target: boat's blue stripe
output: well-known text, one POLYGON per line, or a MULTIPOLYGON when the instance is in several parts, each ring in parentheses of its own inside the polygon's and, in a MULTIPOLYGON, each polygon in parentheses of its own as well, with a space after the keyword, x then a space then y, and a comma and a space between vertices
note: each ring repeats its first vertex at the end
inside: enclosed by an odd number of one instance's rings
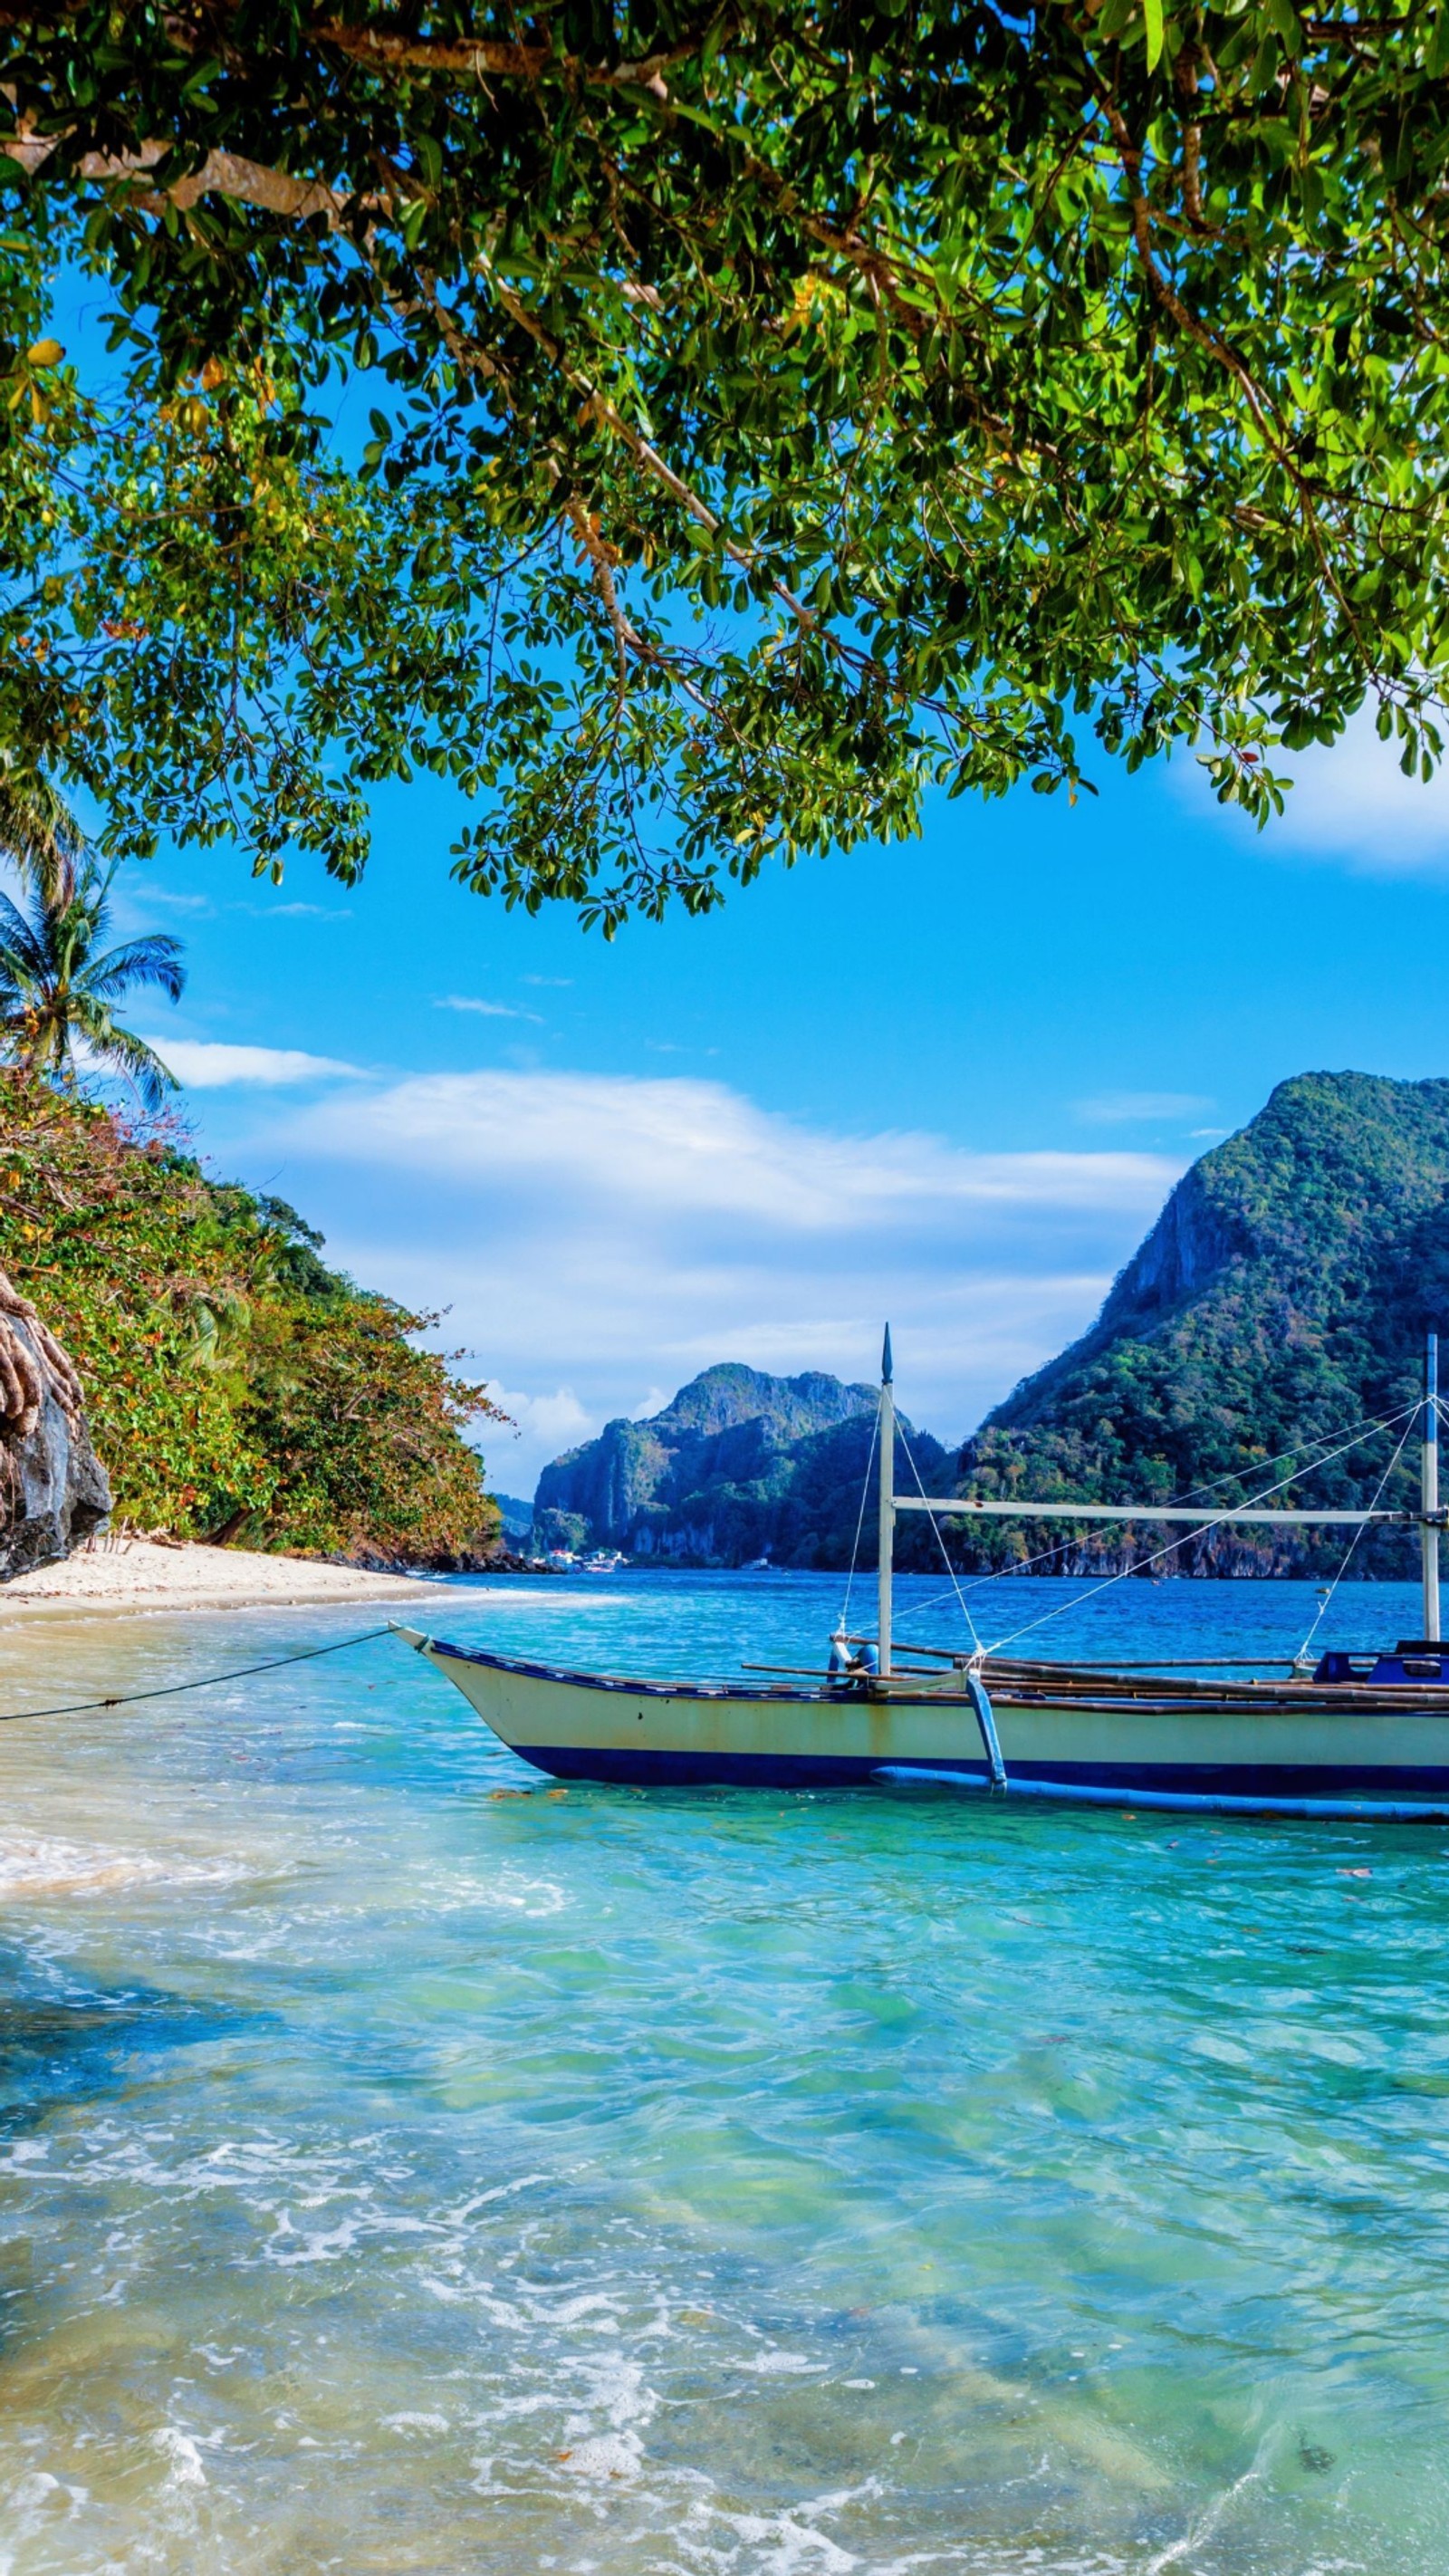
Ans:
MULTIPOLYGON (((1055 1761, 1048 1764, 1013 1763, 1012 1784, 1059 1783, 1064 1788, 1090 1789, 1125 1798, 1149 1792, 1272 1800, 1345 1799, 1449 1803, 1449 1766, 1338 1766, 1077 1764, 1055 1761)), ((644 1786, 718 1785, 769 1788, 847 1787, 878 1782, 885 1767, 908 1770, 915 1781, 990 1785, 987 1768, 959 1760, 883 1766, 878 1755, 871 1758, 516 1745, 520 1757, 557 1777, 644 1786)))

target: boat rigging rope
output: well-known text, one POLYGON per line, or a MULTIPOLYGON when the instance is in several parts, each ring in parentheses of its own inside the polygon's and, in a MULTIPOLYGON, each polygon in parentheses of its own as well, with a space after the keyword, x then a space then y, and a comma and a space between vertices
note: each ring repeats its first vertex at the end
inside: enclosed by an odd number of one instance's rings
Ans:
POLYGON ((881 1407, 878 1403, 873 1422, 870 1446, 862 1483, 860 1504, 838 1633, 848 1633, 850 1605, 863 1529, 864 1518, 880 1429, 881 1407))
POLYGON ((318 1647, 223 1673, 139 1691, 112 1695, 83 1702, 14 1711, 0 1711, 0 1723, 77 1713, 105 1710, 204 1689, 321 1657, 393 1634, 392 1623, 318 1647))
MULTIPOLYGON (((1026 1634, 1076 1608, 1103 1591, 1142 1572, 1166 1556, 1216 1528, 1237 1509, 1249 1510, 1293 1483, 1301 1471, 1296 1468, 1253 1498, 1252 1505, 1228 1507, 1100 1582, 1068 1602, 1061 1603, 995 1641, 987 1651, 994 1656, 1026 1634)), ((1372 1434, 1365 1433, 1342 1443, 1339 1449, 1314 1462, 1315 1468, 1327 1465, 1372 1434)), ((1395 1413, 1373 1428, 1389 1428, 1403 1417, 1395 1413)), ((1402 1409, 1412 1416, 1419 1410, 1422 1399, 1416 1399, 1413 1405, 1402 1409)), ((1063 1517, 1070 1517, 1070 1504, 1063 1506, 1063 1517)))
POLYGON ((931 1508, 914 1454, 898 1418, 897 1428, 922 1500, 927 1504, 927 1516, 941 1552, 957 1603, 968 1627, 974 1652, 979 1656, 985 1651, 954 1567, 935 1513, 931 1508))
MULTIPOLYGON (((1306 1446, 1321 1446, 1325 1441, 1341 1440, 1343 1446, 1295 1468, 1295 1474, 1308 1475, 1376 1431, 1390 1429, 1407 1415, 1411 1424, 1423 1400, 1418 1399, 1386 1417, 1360 1417, 1340 1432, 1323 1435, 1306 1446)), ((1079 1545, 1078 1538, 1066 1538, 1029 1556, 968 1580, 966 1588, 973 1593, 1000 1581, 1020 1578, 1079 1545)), ((1173 1502, 1190 1503, 1194 1496, 1210 1494, 1218 1486, 1241 1479, 1241 1471, 1234 1468, 1203 1482, 1172 1498, 1173 1502)), ((1260 1469, 1268 1469, 1286 1459, 1300 1459, 1305 1444, 1301 1442, 1260 1462, 1260 1469)), ((920 1617, 950 1602, 953 1595, 943 1592, 916 1606, 914 1615, 920 1617)), ((1442 1399, 1437 1399, 1445 1427, 1449 1430, 1449 1408, 1442 1399)), ((1063 1518, 1070 1516, 1064 1505, 1063 1518)))
MULTIPOLYGON (((1311 1643, 1330 1606, 1337 1589, 1347 1573, 1348 1566, 1364 1535, 1368 1523, 1362 1523, 1353 1533, 1332 1582, 1322 1593, 1317 1613, 1310 1626, 1298 1651, 1294 1664, 1306 1661, 1311 1643)), ((1411 1413, 1368 1508, 1377 1509, 1380 1498, 1393 1473, 1414 1426, 1414 1413, 1411 1413)))

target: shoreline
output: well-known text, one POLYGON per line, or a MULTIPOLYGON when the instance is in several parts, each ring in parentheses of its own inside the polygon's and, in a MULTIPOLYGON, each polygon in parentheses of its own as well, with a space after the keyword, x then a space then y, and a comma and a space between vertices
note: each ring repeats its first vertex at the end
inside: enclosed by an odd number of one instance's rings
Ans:
POLYGON ((383 1575, 326 1562, 190 1543, 166 1544, 141 1539, 104 1538, 56 1563, 31 1570, 0 1587, 0 1630, 31 1619, 305 1607, 341 1607, 415 1603, 437 1595, 440 1586, 416 1577, 383 1575))

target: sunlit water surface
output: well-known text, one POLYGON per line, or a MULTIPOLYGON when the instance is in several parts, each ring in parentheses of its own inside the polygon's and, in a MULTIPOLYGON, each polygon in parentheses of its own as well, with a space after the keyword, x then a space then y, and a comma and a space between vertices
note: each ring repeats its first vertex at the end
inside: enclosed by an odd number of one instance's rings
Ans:
MULTIPOLYGON (((5 1728, 0 1868, 5 2114, 0 2150, 0 2576, 91 2576, 91 2571, 580 2571, 582 2576, 954 2576, 1449 2571, 1449 1882, 1444 1831, 997 1809, 933 1794, 562 1791, 501 1750, 442 1679, 391 1640, 204 1694, 5 1728)), ((633 1576, 448 1588, 432 1625, 467 1641, 656 1674, 817 1657, 840 1596, 824 1577, 633 1576)), ((33 1626, 0 1634, 0 1709, 140 1687, 345 1635, 357 1617, 323 1612, 33 1626)), ((1033 1635, 1054 1652, 1288 1651, 1314 1612, 1308 1586, 1131 1583, 1033 1635)), ((1334 1639, 1364 1645, 1416 1629, 1415 1593, 1368 1586, 1339 1594, 1334 1639)), ((1068 1601, 1071 1586, 1016 1583, 973 1598, 995 1635, 1068 1601)), ((931 1585, 902 1583, 901 1632, 950 1634, 931 1585)))

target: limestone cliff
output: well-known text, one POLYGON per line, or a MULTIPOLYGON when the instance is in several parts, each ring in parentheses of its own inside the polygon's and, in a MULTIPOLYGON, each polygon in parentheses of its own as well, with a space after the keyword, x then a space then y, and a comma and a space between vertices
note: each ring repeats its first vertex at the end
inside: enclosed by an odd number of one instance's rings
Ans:
MULTIPOLYGON (((837 1566, 850 1560, 878 1401, 875 1389, 814 1372, 783 1379, 736 1364, 720 1364, 689 1383, 662 1412, 644 1421, 615 1420, 595 1439, 549 1465, 539 1481, 534 1524, 546 1540, 619 1547, 630 1553, 736 1565, 766 1554, 778 1564, 837 1566)), ((906 1426, 924 1473, 943 1469, 946 1454, 929 1435, 916 1435, 906 1426)), ((870 1526, 861 1562, 872 1561, 870 1526)))
MULTIPOLYGON (((1083 1500, 1247 1499, 1364 1417, 1397 1414, 1416 1393, 1425 1327, 1449 1332, 1449 1081, 1404 1082, 1350 1073, 1305 1075, 1283 1083, 1248 1126, 1205 1155, 1178 1185, 1089 1331, 990 1414, 958 1460, 958 1490, 1037 1499, 1071 1495, 1083 1500)), ((1325 1572, 1342 1558, 1345 1533, 1269 1533, 1244 1526, 1206 1538, 1168 1560, 1162 1570, 1325 1572)), ((1380 1434, 1284 1488, 1279 1503, 1369 1504, 1394 1446, 1380 1434)), ((1373 1532, 1355 1554, 1355 1571, 1410 1575, 1413 1551, 1402 1536, 1373 1532)), ((1063 1570, 1140 1556, 1146 1529, 1126 1538, 1094 1535, 1063 1560, 1063 1570)), ((970 1539, 976 1560, 1006 1551, 1021 1556, 1045 1544, 1039 1523, 970 1539)), ((1410 1500, 1416 1462, 1407 1450, 1381 1500, 1401 1506, 1410 1500)))

